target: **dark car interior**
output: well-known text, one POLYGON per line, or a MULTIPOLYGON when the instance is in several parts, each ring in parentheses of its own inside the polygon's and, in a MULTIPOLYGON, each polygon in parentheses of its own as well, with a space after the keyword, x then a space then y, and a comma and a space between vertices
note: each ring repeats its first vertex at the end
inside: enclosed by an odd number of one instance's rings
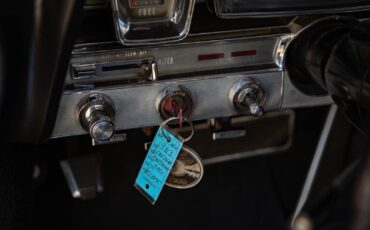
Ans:
POLYGON ((21 0, 3 2, 0 11, 0 117, 2 128, 0 143, 0 230, 37 229, 81 230, 122 229, 175 229, 358 230, 370 230, 370 0, 126 0, 21 0))

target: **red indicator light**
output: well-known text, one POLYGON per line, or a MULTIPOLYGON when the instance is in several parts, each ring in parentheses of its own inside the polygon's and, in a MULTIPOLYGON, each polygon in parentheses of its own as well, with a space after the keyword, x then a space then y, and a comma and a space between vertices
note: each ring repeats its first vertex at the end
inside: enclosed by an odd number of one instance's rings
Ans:
POLYGON ((130 6, 132 7, 136 7, 136 0, 130 0, 130 4, 131 2, 130 6))
POLYGON ((231 57, 238 57, 249 56, 253 56, 257 55, 257 50, 246 50, 244 51, 236 51, 231 53, 231 57))
POLYGON ((206 54, 200 55, 198 56, 198 60, 201 61, 216 59, 220 59, 224 58, 225 54, 224 56, 224 53, 216 53, 212 54, 206 54))

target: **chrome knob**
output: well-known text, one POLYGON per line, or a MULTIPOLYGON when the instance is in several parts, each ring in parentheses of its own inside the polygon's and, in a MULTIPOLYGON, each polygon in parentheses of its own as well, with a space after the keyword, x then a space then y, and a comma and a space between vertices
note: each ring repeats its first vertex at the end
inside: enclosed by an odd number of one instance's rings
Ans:
POLYGON ((235 83, 230 92, 232 102, 238 111, 243 112, 248 112, 252 115, 258 117, 263 115, 264 111, 263 104, 265 103, 266 99, 265 93, 263 88, 256 80, 252 79, 243 79, 235 83))
POLYGON ((262 116, 264 112, 264 110, 262 106, 256 103, 254 103, 249 106, 250 107, 250 111, 251 115, 258 117, 262 116))
POLYGON ((113 123, 110 118, 104 115, 100 115, 96 114, 98 115, 93 115, 95 120, 97 120, 95 122, 91 123, 89 131, 93 139, 99 141, 105 141, 110 139, 113 135, 115 131, 115 127, 113 123))
POLYGON ((93 140, 100 142, 107 141, 112 138, 115 132, 115 128, 114 119, 115 113, 112 104, 108 102, 108 99, 101 95, 97 94, 91 94, 88 98, 84 100, 84 103, 80 111, 80 120, 81 124, 90 134, 93 140))

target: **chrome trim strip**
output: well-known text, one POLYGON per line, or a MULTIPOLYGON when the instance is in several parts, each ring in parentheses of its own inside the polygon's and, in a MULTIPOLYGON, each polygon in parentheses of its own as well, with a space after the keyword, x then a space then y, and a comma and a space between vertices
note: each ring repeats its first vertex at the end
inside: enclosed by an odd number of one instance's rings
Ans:
POLYGON ((282 71, 276 71, 258 73, 242 72, 234 74, 228 74, 212 75, 183 79, 166 80, 148 83, 143 85, 122 85, 118 87, 110 88, 103 88, 80 92, 68 91, 64 92, 61 100, 57 118, 52 136, 57 137, 85 134, 86 132, 81 126, 75 112, 82 98, 92 93, 98 93, 109 97, 114 102, 116 109, 116 124, 117 130, 123 130, 151 126, 155 126, 161 123, 155 104, 155 99, 163 89, 170 85, 181 85, 190 91, 194 104, 191 120, 200 120, 218 117, 231 116, 238 114, 233 104, 229 99, 229 91, 238 80, 248 77, 252 77, 258 79, 263 86, 270 99, 265 104, 266 111, 279 109, 281 102, 281 79, 282 71))

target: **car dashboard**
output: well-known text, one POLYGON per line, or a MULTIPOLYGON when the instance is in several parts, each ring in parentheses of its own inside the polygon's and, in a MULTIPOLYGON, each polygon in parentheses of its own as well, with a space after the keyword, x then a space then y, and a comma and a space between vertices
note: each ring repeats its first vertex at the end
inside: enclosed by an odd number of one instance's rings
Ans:
POLYGON ((0 206, 15 207, 14 215, 0 215, 26 226, 29 220, 35 229, 50 229, 54 222, 60 223, 57 229, 114 229, 118 226, 129 229, 163 228, 206 229, 210 228, 255 229, 338 229, 331 226, 345 226, 352 230, 350 223, 362 224, 358 213, 370 213, 359 201, 355 209, 349 197, 359 197, 368 202, 368 170, 367 159, 370 131, 370 70, 368 66, 370 55, 370 4, 369 0, 150 0, 89 0, 83 1, 29 0, 18 3, 8 1, 0 15, 0 113, 3 132, 0 140, 5 154, 1 155, 0 176, 4 181, 5 198, 0 200, 0 206), (23 203, 25 199, 35 213, 28 219, 23 203), (195 213, 190 221, 177 221, 179 216, 184 216, 195 213), (352 209, 351 216, 344 211, 352 209), (175 218, 164 218, 170 214, 175 218))
MULTIPOLYGON (((286 51, 292 40, 299 36, 300 32, 314 23, 331 16, 328 14, 305 15, 306 11, 294 17, 291 13, 286 16, 276 16, 272 11, 269 17, 260 18, 263 14, 253 17, 247 12, 244 16, 237 12, 230 20, 230 14, 224 15, 220 5, 222 1, 194 3, 193 10, 188 10, 192 15, 182 14, 188 18, 187 28, 180 28, 178 37, 162 33, 157 24, 162 24, 161 20, 153 23, 153 28, 146 24, 147 28, 139 28, 153 16, 139 17, 139 9, 147 10, 145 4, 153 4, 149 1, 135 2, 135 9, 127 19, 132 21, 123 24, 128 25, 137 23, 138 28, 127 29, 129 34, 119 34, 124 30, 118 25, 123 19, 117 18, 117 10, 110 3, 96 4, 91 3, 85 6, 83 23, 73 50, 65 79, 65 83, 52 138, 86 134, 91 130, 83 119, 82 107, 89 103, 89 97, 98 95, 111 106, 110 121, 117 131, 158 125, 166 119, 174 115, 173 109, 163 107, 167 100, 173 100, 185 107, 183 113, 190 119, 194 121, 252 113, 250 105, 236 100, 238 96, 248 85, 256 90, 254 98, 259 110, 268 111, 332 104, 332 100, 327 94, 311 95, 303 93, 294 83, 289 76, 286 65, 286 51), (186 96, 172 96, 181 92, 186 96), (143 34, 150 34, 151 40, 143 34)), ((156 6, 154 0, 153 13, 156 6)))

